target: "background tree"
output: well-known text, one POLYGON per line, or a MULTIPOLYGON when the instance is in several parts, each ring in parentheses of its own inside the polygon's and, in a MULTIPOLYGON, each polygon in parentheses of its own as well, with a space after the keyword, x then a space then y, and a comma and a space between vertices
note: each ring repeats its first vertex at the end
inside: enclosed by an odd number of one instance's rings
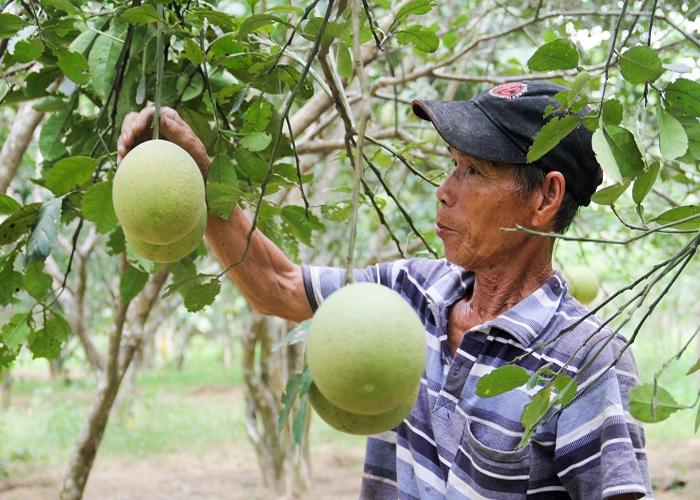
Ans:
MULTIPOLYGON (((143 336, 151 309, 178 296, 191 313, 213 305, 226 270, 211 271, 204 247, 166 269, 140 259, 126 245, 111 204, 116 138, 124 115, 149 103, 173 106, 201 137, 214 161, 206 186, 210 213, 227 218, 237 203, 249 212, 256 225, 295 259, 350 267, 407 255, 442 255, 433 233, 434 190, 450 162, 430 126, 410 116, 411 99, 463 99, 495 83, 548 78, 569 88, 559 96, 563 113, 540 133, 529 155, 535 161, 582 120, 573 114, 587 104, 593 110, 583 122, 594 131, 594 148, 607 177, 594 205, 564 239, 579 240, 584 252, 605 252, 612 262, 639 259, 639 271, 624 290, 611 291, 597 312, 633 342, 674 287, 687 286, 700 239, 699 181, 700 111, 698 5, 689 1, 589 1, 573 8, 555 1, 471 2, 320 0, 298 4, 294 2, 25 0, 4 3, 0 15, 0 115, 8 126, 2 128, 3 150, 14 151, 0 167, 4 194, 0 194, 0 304, 5 312, 0 330, 0 367, 9 367, 22 347, 39 357, 56 358, 78 339, 101 384, 64 481, 63 498, 80 497, 117 391, 143 336), (99 328, 85 328, 85 315, 73 317, 86 279, 101 287, 93 305, 108 309, 108 349, 91 351, 99 328), (42 114, 44 120, 36 141, 29 142, 42 114)), ((252 409, 251 437, 272 443, 263 453, 290 459, 287 440, 272 441, 266 434, 283 428, 301 445, 308 409, 301 399, 305 380, 300 370, 302 326, 273 354, 269 329, 251 327, 253 346, 244 359, 252 409), (263 348, 267 359, 287 359, 286 367, 266 373, 261 388, 253 358, 263 348), (279 407, 283 411, 280 425, 269 425, 279 407), (291 379, 282 404, 282 387, 291 379)), ((635 391, 634 415, 653 422, 683 407, 698 408, 697 401, 681 404, 656 381, 635 391)), ((559 401, 534 397, 524 425, 533 429, 559 401)), ((561 389, 561 399, 568 394, 557 374, 541 373, 561 389)), ((303 487, 279 476, 272 481, 287 488, 303 487)), ((698 333, 696 329, 677 353, 679 358, 698 333)))

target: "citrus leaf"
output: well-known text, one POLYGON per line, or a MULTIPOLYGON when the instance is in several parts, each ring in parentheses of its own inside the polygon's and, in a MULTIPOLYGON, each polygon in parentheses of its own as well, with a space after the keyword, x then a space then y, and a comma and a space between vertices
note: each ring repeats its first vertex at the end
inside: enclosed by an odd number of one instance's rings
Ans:
POLYGON ((618 183, 598 190, 592 195, 591 200, 599 205, 612 206, 617 200, 628 188, 631 182, 631 178, 626 178, 622 183, 618 183))
POLYGON ((605 174, 618 184, 621 184, 623 180, 619 167, 612 149, 608 142, 606 135, 602 126, 594 132, 592 139, 592 144, 595 155, 598 162, 605 174))
POLYGON ((14 351, 18 350, 19 348, 27 339, 32 330, 28 322, 30 316, 30 312, 17 312, 12 316, 8 322, 3 325, 0 331, 0 338, 7 347, 14 351))
POLYGON ((570 377, 564 374, 560 374, 555 377, 553 385, 558 391, 557 403, 565 405, 572 400, 576 393, 577 389, 577 383, 570 377))
POLYGON ((669 113, 665 109, 662 103, 658 102, 656 111, 659 129, 659 145, 660 151, 663 157, 668 160, 673 160, 685 154, 688 149, 688 137, 681 123, 669 113))
POLYGON ((700 83, 683 78, 679 78, 667 86, 664 91, 665 97, 670 106, 680 109, 684 114, 697 117, 700 116, 700 83))
POLYGON ((498 368, 480 378, 477 384, 476 394, 481 397, 493 397, 499 395, 526 384, 530 378, 530 374, 524 369, 518 366, 512 365, 507 365, 498 368))
POLYGON ((0 39, 8 39, 15 35, 18 31, 25 27, 29 25, 26 21, 15 15, 7 13, 0 13, 0 39))
POLYGON ((622 53, 620 59, 620 70, 623 77, 629 82, 635 84, 642 84, 655 81, 664 71, 661 60, 658 55, 656 50, 648 46, 635 46, 622 53))
POLYGON ((300 323, 293 329, 282 339, 273 345, 272 350, 273 352, 287 345, 290 345, 305 341, 307 340, 308 332, 311 322, 310 318, 300 323))
POLYGON ((42 301, 51 294, 53 279, 44 272, 44 262, 31 262, 25 271, 23 278, 23 285, 28 294, 38 301, 42 301))
POLYGON ((427 28, 420 26, 412 26, 404 30, 397 31, 396 35, 398 43, 402 45, 412 45, 417 49, 422 51, 431 53, 437 50, 439 46, 439 39, 435 32, 427 28))
POLYGON ((527 154, 527 162, 535 162, 555 147, 559 142, 576 128, 581 122, 581 118, 574 115, 567 115, 563 117, 555 117, 545 124, 537 134, 531 147, 527 154))
POLYGON ((201 64, 205 62, 205 58, 200 46, 198 42, 190 38, 186 38, 184 46, 184 56, 194 64, 201 64))
POLYGON ((671 394, 664 388, 648 383, 635 386, 630 393, 630 413, 637 419, 645 423, 653 423, 660 422, 668 418, 672 414, 683 407, 679 406, 671 394))
POLYGON ((688 371, 685 375, 689 375, 696 372, 696 371, 700 370, 700 357, 695 363, 688 371))
POLYGON ((527 429, 533 427, 536 422, 545 414, 549 406, 551 390, 553 389, 549 386, 545 386, 534 395, 529 403, 525 405, 521 418, 522 425, 527 429))
POLYGON ((43 54, 45 47, 41 40, 34 38, 27 39, 18 41, 14 50, 14 56, 17 61, 21 63, 27 63, 36 60, 43 54))
POLYGON ((433 7, 436 3, 432 0, 414 0, 404 5, 397 13, 394 20, 394 23, 398 23, 402 19, 410 15, 422 15, 427 13, 431 11, 433 7))
POLYGON ((304 396, 311 382, 311 376, 307 366, 305 364, 303 373, 297 373, 288 379, 284 392, 281 398, 281 403, 282 407, 278 417, 278 424, 277 429, 279 434, 282 429, 292 409, 295 400, 304 396))
POLYGON ((91 185, 82 198, 82 211, 84 218, 96 224, 96 229, 99 233, 104 234, 113 230, 118 225, 118 220, 113 206, 112 193, 112 181, 106 181, 91 185))
POLYGON ((696 159, 700 157, 700 122, 697 118, 683 115, 675 115, 675 117, 682 125, 688 139, 688 149, 684 156, 678 158, 679 161, 685 162, 691 164, 695 163, 696 159))
POLYGON ((97 166, 97 162, 94 158, 77 156, 62 159, 56 162, 46 173, 43 178, 43 185, 55 195, 60 196, 71 190, 75 189, 92 178, 97 166))
POLYGON ((262 27, 274 25, 276 23, 282 24, 293 29, 291 25, 279 17, 271 14, 256 14, 246 18, 241 25, 238 31, 238 40, 241 40, 262 27))
POLYGON ((66 342, 71 331, 70 325, 64 317, 54 311, 49 311, 49 317, 45 322, 42 329, 31 333, 28 338, 28 348, 32 352, 33 358, 57 359, 61 353, 61 347, 62 343, 66 342))
POLYGON ((45 9, 48 7, 52 7, 57 10, 64 12, 70 15, 78 15, 84 19, 86 18, 85 14, 77 7, 68 0, 40 0, 41 6, 45 9))
POLYGON ((4 245, 12 243, 18 239, 24 234, 30 231, 33 225, 40 207, 42 203, 35 203, 21 207, 0 224, 0 245, 4 245))
POLYGON ((241 147, 255 152, 264 150, 270 144, 272 140, 272 135, 265 133, 255 133, 253 134, 247 135, 241 138, 240 143, 241 147))
POLYGON ((103 99, 107 97, 114 84, 117 62, 124 43, 120 41, 126 32, 128 26, 117 18, 114 18, 112 26, 109 31, 107 36, 103 35, 97 36, 91 49, 88 58, 89 67, 92 78, 92 86, 103 99))
POLYGON ((0 193, 0 215, 7 215, 12 213, 21 208, 21 204, 8 195, 0 193))
POLYGON ((129 265, 122 276, 119 287, 121 297, 124 302, 129 301, 136 297, 144 288, 148 280, 149 274, 131 265, 129 265))
POLYGON ((221 283, 219 278, 200 274, 195 276, 189 276, 170 285, 167 289, 163 297, 167 297, 176 292, 180 293, 184 300, 184 304, 188 311, 192 312, 196 312, 213 303, 220 290, 221 283))
POLYGON ((0 305, 7 306, 13 303, 19 302, 19 300, 16 296, 20 291, 23 286, 23 275, 14 270, 14 258, 10 258, 5 261, 4 266, 0 270, 0 305))
POLYGON ((539 47, 527 62, 528 67, 533 71, 540 71, 561 70, 574 69, 578 67, 579 59, 579 53, 575 44, 569 39, 558 38, 539 47))
POLYGON ((40 262, 44 262, 51 252, 55 244, 57 238, 60 225, 62 198, 53 198, 43 203, 39 209, 27 245, 24 262, 25 268, 31 261, 40 262))
POLYGON ((237 24, 236 17, 226 13, 206 7, 190 7, 189 11, 191 15, 199 17, 201 19, 206 19, 211 24, 220 27, 226 32, 230 32, 234 30, 237 24))
POLYGON ((352 56, 349 47, 343 42, 339 42, 337 50, 337 66, 340 76, 345 78, 349 81, 352 80, 354 73, 354 65, 352 60, 352 56))
POLYGON ((161 17, 153 6, 149 4, 145 4, 140 6, 127 9, 120 17, 124 21, 130 24, 139 25, 143 25, 157 22, 161 22, 165 23, 165 19, 161 17))
POLYGON ((40 151, 46 160, 55 160, 66 154, 66 149, 62 139, 68 134, 68 124, 71 118, 72 110, 68 107, 52 115, 46 120, 41 129, 39 140, 39 147, 40 151))
POLYGON ((16 351, 10 349, 6 346, 0 341, 0 368, 10 366, 17 356, 19 352, 18 350, 16 351))
POLYGON ((633 187, 632 194, 633 200, 637 205, 641 205, 641 204, 651 190, 658 176, 661 165, 659 161, 654 161, 643 174, 636 178, 633 187))
POLYGON ((622 122, 623 116, 623 108, 622 104, 619 100, 615 99, 608 99, 603 103, 602 108, 602 117, 604 125, 618 125, 622 122))
POLYGON ((72 51, 65 47, 58 47, 53 51, 58 58, 57 64, 66 77, 68 78, 78 85, 86 85, 90 80, 90 76, 88 72, 89 68, 88 62, 81 53, 72 51))
POLYGON ((308 397, 301 400, 299 409, 294 417, 292 427, 292 433, 293 443, 299 447, 302 443, 306 427, 306 422, 309 404, 308 397))
POLYGON ((699 428, 700 428, 700 406, 699 406, 697 411, 694 425, 694 432, 697 433, 699 428))
POLYGON ((622 183, 624 177, 635 177, 643 173, 645 166, 643 158, 633 134, 628 130, 620 126, 613 125, 600 127, 593 135, 593 148, 600 165, 606 174, 618 183, 622 183))
POLYGON ((691 220, 671 226, 676 229, 687 229, 692 230, 700 228, 700 206, 696 205, 686 205, 688 206, 675 207, 664 212, 653 220, 660 225, 667 225, 688 218, 693 217, 691 220))
POLYGON ((231 160, 225 154, 218 154, 213 158, 206 181, 206 197, 209 214, 227 220, 235 208, 240 194, 237 188, 237 178, 235 168, 231 160))

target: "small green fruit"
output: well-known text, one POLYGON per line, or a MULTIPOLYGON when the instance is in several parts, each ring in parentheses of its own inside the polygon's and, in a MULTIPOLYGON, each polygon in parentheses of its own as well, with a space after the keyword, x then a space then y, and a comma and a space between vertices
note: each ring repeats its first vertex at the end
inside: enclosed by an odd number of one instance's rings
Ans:
POLYGON ((583 265, 576 265, 563 270, 562 273, 569 287, 569 293, 583 304, 587 304, 593 301, 597 296, 599 288, 599 283, 596 274, 589 266, 583 265))

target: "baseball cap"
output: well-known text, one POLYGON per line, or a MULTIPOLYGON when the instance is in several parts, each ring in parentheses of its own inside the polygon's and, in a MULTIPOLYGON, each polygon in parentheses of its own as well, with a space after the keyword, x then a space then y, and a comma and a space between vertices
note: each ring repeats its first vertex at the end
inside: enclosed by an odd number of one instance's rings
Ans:
MULTIPOLYGON (((548 105, 556 110, 560 104, 552 98, 566 87, 545 81, 528 81, 500 85, 484 91, 469 101, 413 101, 412 110, 418 117, 431 122, 442 137, 450 146, 464 153, 479 158, 510 163, 527 164, 526 155, 536 135, 551 118, 557 115, 556 111, 549 116, 544 116, 548 105)), ((566 182, 566 188, 582 206, 589 205, 591 197, 602 181, 602 172, 592 148, 592 132, 580 123, 575 129, 535 163, 547 172, 556 171, 561 172, 566 182)), ((585 116, 587 109, 577 115, 585 116)))

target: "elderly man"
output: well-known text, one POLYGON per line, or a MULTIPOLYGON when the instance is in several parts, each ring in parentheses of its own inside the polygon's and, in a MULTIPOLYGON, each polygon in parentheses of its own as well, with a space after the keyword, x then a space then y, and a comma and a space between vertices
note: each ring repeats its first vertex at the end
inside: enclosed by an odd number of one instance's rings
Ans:
MULTIPOLYGON (((554 239, 500 230, 518 226, 538 232, 561 232, 567 228, 581 205, 588 205, 603 176, 592 151, 590 132, 581 125, 535 164, 528 164, 525 157, 535 135, 549 119, 545 113, 562 87, 546 82, 524 82, 498 86, 483 92, 470 101, 414 101, 413 110, 420 118, 429 119, 448 145, 455 166, 438 190, 437 233, 444 242, 445 260, 413 259, 381 264, 353 272, 357 281, 379 282, 397 291, 414 307, 425 326, 428 355, 419 395, 412 413, 395 430, 368 438, 361 499, 480 499, 639 498, 651 494, 642 428, 629 415, 629 392, 638 379, 632 354, 626 350, 615 365, 626 341, 608 330, 569 294, 563 277, 552 268, 554 239), (525 447, 517 448, 524 431, 520 419, 530 393, 520 388, 486 400, 474 394, 479 377, 513 361, 532 374, 545 365, 578 377, 580 396, 538 428, 525 447)), ((258 311, 297 321, 306 320, 326 297, 345 283, 343 269, 295 265, 262 233, 254 231, 244 262, 228 271, 236 285, 258 311)), ((239 207, 227 221, 210 216, 205 237, 223 265, 239 262, 244 252, 251 223, 239 207)), ((163 136, 190 151, 206 177, 210 160, 200 141, 173 110, 165 108, 160 123, 163 136)), ((151 135, 152 108, 126 116, 119 142, 119 158, 151 135)))

